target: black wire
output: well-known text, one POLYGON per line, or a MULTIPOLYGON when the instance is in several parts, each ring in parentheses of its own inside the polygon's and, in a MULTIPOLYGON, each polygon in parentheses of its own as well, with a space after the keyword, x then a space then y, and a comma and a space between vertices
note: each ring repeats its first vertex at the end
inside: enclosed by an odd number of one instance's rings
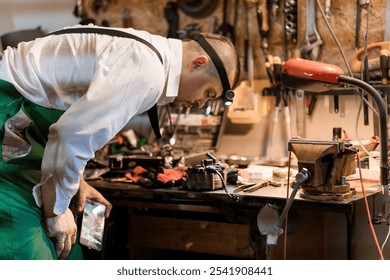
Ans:
POLYGON ((237 201, 239 200, 239 196, 238 196, 234 194, 229 193, 226 187, 226 185, 223 177, 221 173, 217 170, 212 168, 208 168, 208 170, 210 170, 218 175, 221 180, 222 184, 222 186, 226 194, 234 200, 237 201))

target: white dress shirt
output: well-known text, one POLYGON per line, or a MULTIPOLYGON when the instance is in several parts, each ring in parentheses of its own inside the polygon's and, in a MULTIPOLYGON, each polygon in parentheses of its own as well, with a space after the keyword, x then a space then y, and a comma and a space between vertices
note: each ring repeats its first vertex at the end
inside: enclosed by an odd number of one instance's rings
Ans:
POLYGON ((13 84, 24 97, 32 102, 45 107, 58 109, 66 111, 58 121, 50 127, 48 140, 43 156, 41 169, 42 173, 41 182, 32 189, 38 207, 42 204, 40 186, 50 178, 54 181, 56 193, 54 214, 63 214, 68 207, 71 199, 78 190, 80 177, 83 173, 87 161, 94 157, 95 151, 99 150, 121 130, 133 116, 145 112, 157 102, 162 105, 173 101, 178 91, 182 60, 182 41, 175 39, 170 39, 129 28, 125 29, 117 28, 142 38, 154 45, 163 58, 163 65, 155 53, 146 45, 132 39, 93 34, 77 34, 55 35, 39 38, 34 41, 20 43, 16 49, 7 48, 3 53, 0 63, 0 78, 13 84))

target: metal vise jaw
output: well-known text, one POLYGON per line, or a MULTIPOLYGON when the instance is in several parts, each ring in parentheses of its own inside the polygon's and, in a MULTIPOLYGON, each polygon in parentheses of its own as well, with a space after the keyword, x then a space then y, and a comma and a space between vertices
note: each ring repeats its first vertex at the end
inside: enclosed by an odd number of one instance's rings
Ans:
POLYGON ((310 179, 302 184, 303 196, 309 197, 316 196, 321 196, 320 199, 339 200, 342 195, 346 193, 350 193, 350 189, 349 184, 345 182, 345 177, 356 172, 356 165, 355 156, 357 151, 351 147, 347 147, 351 144, 341 141, 331 141, 296 139, 291 139, 288 144, 288 150, 293 152, 296 156, 298 160, 298 169, 306 168, 310 174, 310 179))

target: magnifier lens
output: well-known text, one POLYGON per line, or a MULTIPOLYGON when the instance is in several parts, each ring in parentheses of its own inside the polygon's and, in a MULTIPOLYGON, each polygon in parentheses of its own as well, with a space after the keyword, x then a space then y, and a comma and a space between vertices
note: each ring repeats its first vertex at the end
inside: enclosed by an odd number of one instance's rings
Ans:
POLYGON ((228 106, 232 104, 233 103, 233 99, 235 95, 234 91, 232 90, 228 90, 224 95, 224 99, 225 105, 229 105, 228 106))

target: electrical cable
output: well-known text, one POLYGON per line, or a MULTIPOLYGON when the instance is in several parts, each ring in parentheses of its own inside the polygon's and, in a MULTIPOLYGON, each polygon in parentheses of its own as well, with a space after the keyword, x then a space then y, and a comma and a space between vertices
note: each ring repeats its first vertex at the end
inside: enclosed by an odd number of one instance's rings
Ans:
POLYGON ((389 225, 389 229, 386 237, 381 247, 382 253, 383 251, 383 250, 389 238, 390 234, 390 223, 389 225))
MULTIPOLYGON (((356 119, 355 126, 356 135, 358 140, 360 147, 368 156, 369 157, 373 158, 373 157, 370 151, 369 151, 365 148, 363 142, 362 144, 361 138, 359 134, 359 122, 361 113, 363 106, 363 97, 362 99, 361 97, 358 111, 358 115, 356 119)), ((376 112, 378 115, 380 114, 376 112)))
MULTIPOLYGON (((363 42, 364 50, 363 54, 362 63, 365 62, 368 57, 367 56, 368 42, 368 38, 369 20, 369 13, 371 5, 371 2, 369 2, 366 11, 367 11, 366 24, 366 29, 364 33, 363 34, 363 42)), ((361 67, 361 77, 364 77, 363 72, 364 70, 368 70, 364 68, 366 67, 361 67)))
MULTIPOLYGON (((359 94, 360 92, 361 99, 360 106, 359 104, 358 116, 356 120, 355 129, 358 141, 360 146, 368 156, 368 157, 373 158, 372 154, 365 148, 362 142, 358 132, 358 124, 362 110, 363 110, 363 102, 364 102, 368 105, 375 115, 379 115, 378 111, 365 99, 362 91, 358 90, 359 94)), ((368 38, 368 34, 367 30, 369 30, 369 13, 371 5, 370 6, 371 3, 369 2, 366 11, 367 9, 366 31, 364 32, 363 39, 364 52, 363 56, 362 61, 365 61, 367 58, 368 38)), ((362 78, 363 76, 363 71, 364 67, 363 66, 360 74, 362 78)))
MULTIPOLYGON (((287 239, 288 221, 288 212, 285 219, 284 232, 284 236, 283 253, 283 257, 285 261, 287 258, 287 239)), ((289 150, 288 166, 287 185, 286 190, 287 188, 286 197, 286 202, 289 198, 290 194, 289 195, 290 179, 290 173, 292 152, 290 151, 289 150)))
MULTIPOLYGON (((328 19, 326 17, 322 7, 319 1, 320 0, 316 0, 317 7, 318 7, 327 27, 335 42, 340 52, 346 67, 350 76, 353 77, 352 71, 346 57, 345 53, 338 40, 332 28, 329 23, 328 19)), ((370 157, 372 157, 371 153, 365 148, 359 136, 358 129, 358 124, 363 107, 363 102, 367 104, 374 114, 379 115, 376 109, 365 99, 361 90, 357 89, 360 96, 361 100, 358 111, 358 115, 356 119, 356 124, 355 129, 359 144, 364 151, 370 157)), ((366 31, 364 35, 364 55, 362 61, 366 60, 367 52, 367 43, 368 35, 367 31, 369 26, 369 16, 370 2, 367 7, 367 12, 366 31)), ((361 77, 363 77, 363 73, 361 73, 361 77)), ((362 69, 363 72, 363 66, 362 69)))
POLYGON ((317 7, 318 7, 324 20, 326 25, 334 40, 341 54, 347 69, 350 76, 353 77, 352 71, 348 62, 346 58, 345 52, 343 50, 335 34, 328 21, 320 3, 319 0, 316 0, 317 7))
MULTIPOLYGON (((356 154, 358 165, 359 174, 361 187, 364 199, 365 206, 368 219, 368 221, 373 238, 377 249, 381 260, 384 260, 383 254, 376 235, 375 230, 373 227, 372 221, 371 219, 371 215, 368 204, 367 197, 364 186, 363 181, 362 173, 361 171, 360 158, 359 153, 356 153, 356 154)), ((353 151, 355 151, 351 149, 349 149, 347 150, 353 151)))
MULTIPOLYGON (((324 12, 319 1, 320 0, 316 0, 317 6, 319 9, 328 29, 338 48, 340 52, 347 69, 349 76, 353 77, 353 74, 349 64, 346 58, 346 57, 345 53, 338 40, 327 18, 326 17, 324 12)), ((364 61, 366 55, 367 45, 367 39, 368 37, 367 30, 365 33, 365 48, 363 60, 364 61)), ((367 8, 367 14, 366 31, 367 29, 368 30, 369 23, 368 19, 370 4, 369 4, 367 8)), ((377 113, 374 107, 365 100, 363 99, 366 104, 377 114, 377 113)), ((361 93, 361 97, 363 98, 363 96, 361 93)))
MULTIPOLYGON (((349 76, 353 77, 353 74, 349 64, 346 58, 346 57, 345 53, 338 40, 332 28, 329 23, 328 19, 327 19, 319 1, 320 0, 316 0, 317 6, 319 9, 328 29, 334 40, 340 52, 347 69, 349 74, 349 76)), ((363 94, 361 92, 361 97, 366 104, 377 114, 378 114, 373 106, 363 98, 363 94)), ((365 48, 363 60, 364 61, 366 55, 367 45, 367 40, 368 36, 366 31, 365 34, 365 48)), ((368 19, 370 4, 369 4, 367 8, 367 16, 366 29, 367 31, 368 29, 369 23, 368 19)))
POLYGON ((239 199, 239 196, 238 196, 234 194, 229 193, 226 187, 225 181, 221 173, 217 170, 213 168, 207 168, 207 170, 209 170, 217 174, 220 179, 222 183, 222 186, 226 194, 231 198, 236 201, 240 200, 239 199))

